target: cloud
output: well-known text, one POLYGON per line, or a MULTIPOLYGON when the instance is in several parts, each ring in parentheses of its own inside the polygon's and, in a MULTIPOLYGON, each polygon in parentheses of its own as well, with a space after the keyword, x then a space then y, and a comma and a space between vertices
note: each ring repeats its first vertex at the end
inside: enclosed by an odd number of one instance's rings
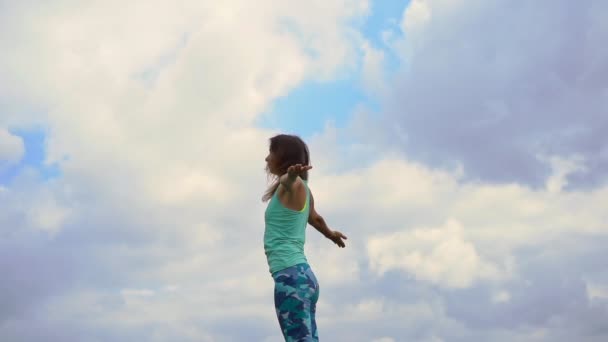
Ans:
MULTIPOLYGON (((326 80, 353 66, 346 62, 358 49, 358 34, 351 24, 367 13, 367 1, 340 0, 292 4, 277 1, 231 1, 222 3, 190 1, 173 4, 143 1, 128 3, 93 1, 71 4, 58 1, 35 6, 26 2, 12 5, 0 14, 0 47, 8 53, 0 56, 0 85, 1 127, 25 129, 40 125, 46 129, 46 160, 61 169, 61 177, 46 180, 33 169, 25 170, 0 191, 0 235, 3 254, 0 269, 6 276, 0 301, 0 338, 38 341, 42 335, 60 341, 101 340, 238 340, 243 333, 260 339, 278 334, 272 303, 272 280, 268 274, 261 244, 250 243, 261 237, 264 182, 264 158, 272 132, 254 127, 255 118, 275 100, 307 79, 326 80), (244 330, 233 329, 235 319, 244 330)), ((10 157, 14 160, 21 157, 12 146, 10 157)))
POLYGON ((591 300, 603 300, 608 299, 608 285, 599 284, 592 282, 588 282, 586 285, 588 298, 591 300))
POLYGON ((423 0, 413 0, 405 10, 402 25, 406 30, 411 30, 417 27, 425 25, 430 20, 431 14, 428 3, 423 0))
POLYGON ((1 127, 0 128, 0 170, 8 165, 13 164, 17 162, 23 157, 25 150, 23 140, 18 136, 12 134, 7 130, 1 127))
POLYGON ((364 87, 366 87, 369 93, 386 93, 386 77, 384 69, 385 67, 385 58, 384 51, 373 47, 368 41, 363 43, 362 50, 363 50, 362 73, 362 80, 364 87))
POLYGON ((459 222, 449 219, 443 227, 427 229, 421 228, 373 238, 368 242, 368 251, 372 269, 381 275, 392 269, 401 269, 413 275, 420 280, 429 282, 435 285, 458 288, 468 287, 478 280, 498 278, 500 274, 496 266, 480 258, 474 246, 463 238, 463 227, 459 222))
POLYGON ((534 186, 543 186, 551 168, 540 155, 567 159, 577 155, 583 167, 571 175, 567 188, 588 187, 604 182, 608 163, 606 152, 608 141, 603 133, 608 126, 608 117, 604 114, 608 99, 605 90, 608 77, 608 51, 603 47, 608 31, 600 14, 607 9, 604 2, 592 1, 581 4, 559 0, 548 5, 540 2, 521 4, 504 1, 487 2, 481 1, 413 0, 404 13, 402 23, 403 39, 392 38, 392 44, 402 59, 402 70, 390 92, 391 99, 384 101, 390 130, 408 156, 432 165, 443 167, 462 165, 468 178, 491 182, 521 182, 534 186))
MULTIPOLYGON (((23 1, 0 13, 0 45, 5 53, 0 58, 1 126, 10 130, 42 125, 48 133, 45 159, 61 168, 61 176, 46 180, 34 169, 25 169, 0 191, 0 308, 0 337, 5 340, 108 341, 225 341, 281 339, 272 304, 272 280, 268 274, 260 240, 263 227, 264 158, 270 131, 254 127, 255 118, 275 100, 309 78, 327 80, 356 65, 356 54, 366 54, 355 25, 369 12, 368 1, 335 0, 303 3, 230 1, 219 5, 196 1, 170 5, 159 2, 87 2, 76 5, 53 1, 34 7, 23 1)), ((318 316, 321 337, 327 340, 505 341, 572 340, 605 340, 607 307, 602 295, 606 279, 606 186, 568 189, 581 170, 594 170, 585 153, 533 153, 545 159, 546 174, 536 188, 523 183, 474 182, 465 162, 464 167, 440 168, 403 153, 385 127, 360 107, 344 129, 331 126, 308 139, 315 167, 310 179, 317 207, 331 227, 349 235, 348 249, 339 249, 311 228, 307 236, 307 255, 322 285, 318 316), (460 264, 444 256, 443 248, 466 262, 460 264), (409 254, 425 256, 417 263, 404 263, 409 254)), ((429 18, 419 24, 421 30, 442 17, 441 11, 429 3, 429 18)), ((380 51, 368 50, 369 66, 381 64, 380 51)), ((444 13, 459 9, 458 1, 444 13)))
MULTIPOLYGON (((381 142, 368 146, 367 153, 377 157, 361 163, 362 152, 353 144, 339 145, 359 134, 355 125, 341 129, 331 129, 311 141, 311 146, 327 146, 323 149, 311 149, 313 159, 336 165, 352 165, 341 172, 331 168, 310 175, 316 206, 327 221, 350 236, 349 247, 360 251, 354 256, 360 266, 361 290, 340 286, 344 296, 358 298, 369 322, 382 326, 371 313, 381 311, 384 330, 407 331, 418 338, 434 336, 449 341, 485 340, 500 341, 516 340, 531 341, 548 339, 565 340, 582 337, 599 341, 606 332, 597 329, 606 315, 606 306, 598 297, 600 286, 587 284, 605 284, 607 270, 597 262, 607 256, 602 246, 608 232, 602 206, 608 193, 605 187, 588 190, 566 190, 549 182, 542 189, 519 184, 491 184, 468 181, 460 168, 449 172, 403 158, 381 142), (423 320, 406 329, 397 327, 397 320, 391 321, 379 304, 381 299, 370 300, 371 294, 378 294, 390 301, 403 304, 414 298, 424 298, 425 302, 438 301, 442 310, 433 310, 432 317, 446 317, 441 323, 432 324, 423 320), (595 294, 591 303, 589 293, 595 294)), ((548 179, 559 179, 576 166, 576 161, 553 160, 554 168, 548 179)), ((340 266, 328 263, 323 267, 332 267, 334 273, 340 274, 340 266)), ((357 325, 334 322, 346 330, 357 325)), ((338 306, 341 298, 336 298, 331 304, 338 306)))

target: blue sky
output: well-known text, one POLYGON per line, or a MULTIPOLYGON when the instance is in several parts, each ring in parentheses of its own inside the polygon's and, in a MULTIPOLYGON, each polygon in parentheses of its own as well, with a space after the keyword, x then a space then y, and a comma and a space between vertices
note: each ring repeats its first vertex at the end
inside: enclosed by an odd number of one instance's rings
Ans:
MULTIPOLYGON (((307 81, 293 89, 286 95, 274 101, 271 109, 260 117, 258 124, 262 127, 277 128, 286 132, 298 134, 307 137, 322 130, 328 121, 338 127, 342 127, 350 118, 355 108, 363 106, 373 113, 381 112, 380 102, 364 90, 359 68, 349 72, 338 73, 339 77, 325 82, 307 81)), ((361 34, 375 49, 382 50, 385 55, 384 69, 388 72, 395 71, 399 65, 399 61, 393 50, 386 45, 382 38, 382 32, 387 31, 394 32, 397 36, 401 33, 399 27, 402 14, 409 1, 388 0, 371 2, 370 14, 359 24, 361 34)))
POLYGON ((371 102, 369 98, 357 83, 358 78, 354 75, 339 81, 325 82, 321 83, 309 81, 293 90, 286 96, 278 99, 274 102, 271 111, 262 118, 262 127, 278 127, 288 133, 294 133, 304 136, 308 136, 323 129, 326 122, 331 121, 338 127, 347 122, 356 106, 363 104, 369 105, 371 102))
POLYGON ((35 170, 41 178, 46 180, 60 176, 60 171, 58 165, 48 165, 45 163, 46 155, 46 136, 45 129, 40 127, 36 128, 31 128, 23 130, 17 129, 8 132, 21 138, 24 144, 25 149, 24 154, 19 162, 8 166, 4 169, 0 169, 0 184, 10 184, 12 180, 24 170, 29 168, 35 170))

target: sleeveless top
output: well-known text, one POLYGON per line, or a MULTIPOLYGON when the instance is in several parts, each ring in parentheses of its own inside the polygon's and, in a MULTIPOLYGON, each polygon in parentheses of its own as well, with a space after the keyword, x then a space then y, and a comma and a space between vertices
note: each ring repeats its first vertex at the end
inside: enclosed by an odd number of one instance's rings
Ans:
POLYGON ((303 209, 299 210, 295 210, 285 207, 280 201, 277 189, 270 200, 265 212, 264 248, 269 268, 271 274, 286 268, 302 263, 308 263, 304 254, 305 232, 308 220, 310 208, 309 209, 310 193, 306 180, 303 180, 306 191, 306 200, 303 209))

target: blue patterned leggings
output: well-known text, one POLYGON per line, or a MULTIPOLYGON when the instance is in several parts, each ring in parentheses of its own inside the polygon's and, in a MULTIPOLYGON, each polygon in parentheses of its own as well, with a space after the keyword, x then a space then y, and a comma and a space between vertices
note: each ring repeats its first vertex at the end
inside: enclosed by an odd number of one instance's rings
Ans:
POLYGON ((319 286, 316 278, 309 265, 305 263, 303 263, 275 272, 272 276, 275 282, 274 298, 276 311, 279 322, 285 341, 290 342, 301 342, 318 341, 318 337, 317 328, 315 320, 316 304, 319 297, 319 286))

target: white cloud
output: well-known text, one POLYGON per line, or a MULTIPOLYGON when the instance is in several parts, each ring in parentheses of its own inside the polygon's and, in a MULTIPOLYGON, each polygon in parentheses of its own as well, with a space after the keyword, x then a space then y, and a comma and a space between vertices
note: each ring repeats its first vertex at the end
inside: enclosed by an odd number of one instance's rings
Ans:
POLYGON ((469 287, 478 280, 495 279, 499 277, 500 273, 497 267, 479 256, 473 244, 463 237, 464 229, 458 221, 449 220, 443 227, 435 228, 420 228, 371 238, 368 244, 368 251, 372 269, 381 275, 392 269, 401 269, 411 274, 418 279, 441 286, 459 288, 469 287))
POLYGON ((73 212, 70 201, 66 200, 66 187, 56 183, 41 184, 39 174, 30 168, 25 168, 11 183, 4 191, 0 192, 0 202, 3 208, 0 217, 6 220, 3 225, 6 232, 42 232, 50 236, 57 234, 69 221, 73 212))
POLYGON ((395 340, 393 338, 389 337, 382 337, 380 338, 375 339, 371 342, 395 342, 395 340))
POLYGON ((510 299, 510 294, 506 291, 499 291, 492 296, 492 301, 496 303, 504 303, 509 301, 510 299))
POLYGON ((431 15, 431 11, 429 7, 428 2, 424 0, 412 0, 410 4, 407 7, 404 13, 402 24, 404 30, 407 31, 415 29, 418 26, 424 25, 428 21, 430 20, 431 15))
POLYGON ((56 233, 63 225, 69 215, 70 210, 60 206, 51 199, 43 199, 41 203, 30 203, 31 209, 29 212, 28 218, 33 226, 51 233, 56 233))
MULTIPOLYGON (((434 298, 423 289, 433 285, 445 302, 451 318, 480 330, 475 331, 445 323, 436 336, 448 340, 457 337, 466 340, 485 338, 498 341, 515 339, 534 340, 530 331, 516 335, 511 329, 531 324, 536 327, 545 326, 546 336, 562 336, 564 326, 591 327, 598 320, 580 321, 571 316, 575 312, 594 315, 587 306, 585 287, 579 286, 587 273, 605 274, 594 261, 605 255, 601 246, 608 236, 605 211, 600 203, 605 203, 608 189, 602 186, 591 191, 553 191, 547 187, 538 189, 514 183, 502 185, 467 181, 459 168, 446 172, 408 160, 388 149, 381 139, 374 140, 363 155, 356 145, 343 144, 359 134, 354 126, 341 129, 332 128, 311 141, 313 159, 332 165, 350 165, 346 170, 324 167, 311 174, 311 184, 317 208, 329 223, 349 235, 348 246, 360 251, 355 257, 360 265, 367 264, 360 271, 363 284, 369 284, 373 278, 375 286, 363 285, 367 290, 389 292, 391 297, 403 293, 395 302, 402 302, 411 296, 434 298), (576 323, 548 326, 541 322, 557 316, 576 323), (555 296, 570 296, 575 299, 570 306, 550 301, 555 296), (566 274, 552 268, 563 263, 566 274), (538 305, 539 310, 525 311, 528 305, 538 305), (377 158, 366 159, 367 153, 377 158), (474 301, 478 309, 470 309, 474 301), (520 313, 510 320, 514 312, 520 313)), ((348 309, 344 312, 380 312, 378 301, 361 299, 363 310, 348 309)), ((348 286, 340 284, 339 289, 346 290, 348 286)))
MULTIPOLYGON (((281 339, 272 304, 272 285, 261 246, 265 155, 270 132, 253 127, 254 119, 272 103, 306 79, 329 79, 354 65, 363 41, 350 23, 359 21, 369 10, 368 1, 338 0, 329 2, 233 1, 221 3, 195 1, 169 5, 159 2, 82 2, 74 5, 51 1, 36 7, 21 2, 0 14, 0 73, 0 104, 4 109, 0 125, 11 128, 41 124, 48 128, 48 160, 59 164, 61 177, 45 181, 30 169, 0 191, 0 261, 0 271, 4 276, 0 313, 0 337, 7 340, 37 341, 52 336, 62 341, 181 340, 225 341, 281 339)), ((331 226, 348 234, 347 249, 339 249, 310 228, 307 253, 322 286, 317 318, 324 340, 368 341, 382 337, 422 341, 483 340, 534 340, 533 332, 542 331, 548 339, 577 340, 563 331, 584 331, 595 321, 575 319, 578 314, 604 319, 600 304, 594 317, 579 297, 587 291, 578 282, 580 275, 603 271, 586 260, 602 260, 606 232, 608 191, 604 186, 590 191, 564 191, 572 169, 570 162, 556 164, 556 177, 547 190, 514 183, 501 185, 465 181, 466 169, 439 170, 403 157, 390 146, 387 132, 359 111, 348 127, 349 140, 340 129, 330 128, 310 140, 313 163, 311 184, 319 210, 331 226), (562 296, 573 299, 567 302, 546 300, 562 296), (366 247, 376 244, 371 260, 366 247), (554 271, 551 265, 564 265, 563 271, 554 271), (381 267, 396 271, 377 274, 381 267)), ((380 51, 368 50, 369 72, 382 63, 380 51)), ((427 26, 442 17, 433 4, 427 26)), ((500 102, 491 106, 500 113, 500 102)))
MULTIPOLYGON (((0 106, 10 109, 0 119, 2 127, 26 129, 35 125, 45 126, 49 162, 57 162, 62 176, 52 180, 23 175, 0 193, 0 236, 10 238, 6 266, 0 268, 10 280, 1 301, 7 299, 25 313, 73 318, 76 333, 55 321, 45 325, 26 315, 32 326, 29 340, 36 340, 36 331, 70 335, 65 340, 115 340, 130 335, 146 340, 238 340, 241 334, 278 335, 272 302, 272 285, 260 241, 263 225, 264 158, 272 132, 254 127, 254 119, 274 101, 308 78, 324 80, 353 67, 360 39, 353 25, 368 12, 368 1, 348 0, 301 2, 265 1, 255 3, 235 0, 222 2, 188 1, 170 5, 156 1, 119 2, 93 1, 77 3, 50 2, 37 6, 21 2, 0 14, 0 48, 8 52, 0 57, 0 106), (31 275, 28 281, 39 284, 32 295, 19 292, 20 273, 12 269, 30 265, 32 256, 52 255, 39 266, 54 269, 56 261, 67 257, 71 262, 51 276, 44 272, 31 275), (255 322, 255 331, 224 330, 228 321, 255 322), (151 323, 159 328, 146 330, 151 323)), ((0 336, 9 340, 22 325, 0 326, 0 336)), ((13 319, 15 314, 6 307, 0 310, 0 321, 13 319)))
MULTIPOLYGON (((323 280, 323 287, 327 289, 332 288, 339 291, 342 286, 345 286, 361 280, 361 270, 358 261, 360 257, 355 249, 339 249, 335 245, 320 234, 313 228, 309 226, 308 233, 306 250, 308 262, 315 266, 314 271, 317 277, 323 280)), ((337 222, 330 222, 332 228, 339 231, 343 228, 349 228, 339 226, 337 222)), ((345 243, 349 244, 348 239, 345 243)))
POLYGON ((578 171, 585 171, 584 160, 581 156, 573 156, 575 157, 568 158, 556 157, 548 158, 548 161, 552 167, 553 171, 552 175, 546 180, 546 187, 549 192, 560 192, 568 183, 567 177, 571 174, 578 171))
POLYGON ((23 156, 25 151, 23 140, 18 136, 12 134, 7 130, 1 127, 0 128, 0 170, 4 166, 18 162, 23 156))
POLYGON ((385 62, 385 54, 384 50, 378 49, 373 46, 367 41, 364 41, 362 48, 363 53, 362 72, 362 81, 365 88, 372 94, 381 94, 386 92, 385 85, 386 87, 385 62))
POLYGON ((122 291, 121 289, 121 294, 126 300, 130 297, 148 297, 153 296, 155 295, 155 291, 148 289, 123 289, 122 291))
POLYGON ((604 284, 587 281, 586 284, 587 295, 590 301, 599 300, 608 300, 608 285, 604 284))

